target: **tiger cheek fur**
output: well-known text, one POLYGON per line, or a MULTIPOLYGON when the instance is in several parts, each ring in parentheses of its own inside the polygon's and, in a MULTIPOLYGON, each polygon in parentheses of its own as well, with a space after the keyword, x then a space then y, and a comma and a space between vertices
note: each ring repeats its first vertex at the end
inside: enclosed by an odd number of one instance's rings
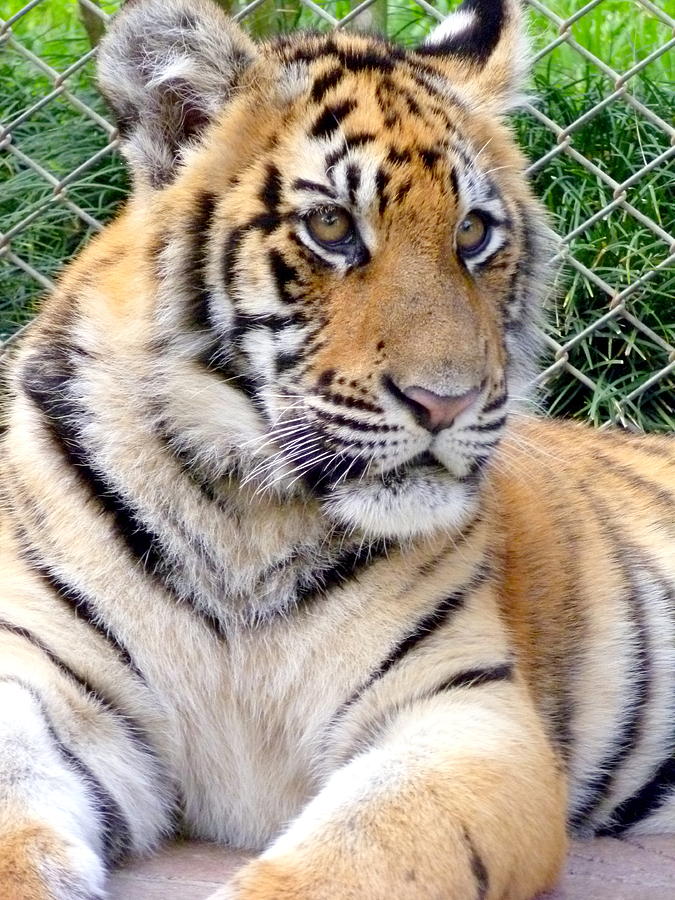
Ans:
POLYGON ((517 410, 536 363, 540 299, 546 287, 547 227, 503 116, 518 100, 526 55, 516 0, 468 0, 419 47, 408 51, 373 36, 298 34, 256 45, 207 0, 141 0, 124 8, 100 48, 100 81, 116 113, 135 184, 129 206, 66 270, 11 361, 8 427, 2 437, 0 570, 0 871, 21 900, 102 897, 106 870, 178 833, 263 851, 220 895, 240 900, 530 899, 554 883, 564 857, 567 826, 587 835, 674 830, 675 654, 673 521, 675 456, 672 441, 532 419, 517 410))

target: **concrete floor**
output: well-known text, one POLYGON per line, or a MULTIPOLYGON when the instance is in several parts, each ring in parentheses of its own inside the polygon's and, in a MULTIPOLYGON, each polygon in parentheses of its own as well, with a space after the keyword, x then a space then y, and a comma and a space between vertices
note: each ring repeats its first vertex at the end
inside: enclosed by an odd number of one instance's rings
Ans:
MULTIPOLYGON (((558 890, 546 896, 546 900, 675 900, 675 837, 652 837, 619 840, 605 838, 573 845, 564 877, 558 890)), ((204 843, 191 842, 172 845, 149 860, 138 862, 115 874, 110 885, 110 900, 202 900, 221 885, 227 883, 232 874, 246 859, 245 855, 204 843)))

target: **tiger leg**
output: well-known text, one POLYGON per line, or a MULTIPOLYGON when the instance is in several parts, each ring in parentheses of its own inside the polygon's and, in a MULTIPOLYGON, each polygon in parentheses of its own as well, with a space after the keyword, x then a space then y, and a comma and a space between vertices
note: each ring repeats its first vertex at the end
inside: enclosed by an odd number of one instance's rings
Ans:
POLYGON ((0 900, 92 900, 103 896, 106 870, 129 853, 150 848, 170 826, 171 814, 166 782, 161 784, 157 762, 130 730, 126 719, 87 695, 32 646, 26 646, 20 633, 5 634, 0 641, 0 900))
POLYGON ((554 885, 566 850, 566 789, 555 758, 523 690, 512 681, 489 685, 469 684, 405 706, 391 720, 372 724, 380 737, 331 776, 326 785, 289 828, 259 859, 244 867, 232 885, 213 896, 222 900, 348 900, 437 900, 525 900, 554 885))

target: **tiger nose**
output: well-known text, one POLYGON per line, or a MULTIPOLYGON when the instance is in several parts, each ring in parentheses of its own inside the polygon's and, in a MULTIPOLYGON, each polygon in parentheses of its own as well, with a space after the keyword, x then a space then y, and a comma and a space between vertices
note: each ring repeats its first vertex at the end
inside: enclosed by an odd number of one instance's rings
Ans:
POLYGON ((440 395, 416 385, 401 389, 390 383, 390 388, 394 387, 393 393, 409 408, 421 425, 430 431, 437 432, 449 427, 461 413, 468 409, 477 398, 480 392, 480 388, 474 388, 460 395, 440 395))

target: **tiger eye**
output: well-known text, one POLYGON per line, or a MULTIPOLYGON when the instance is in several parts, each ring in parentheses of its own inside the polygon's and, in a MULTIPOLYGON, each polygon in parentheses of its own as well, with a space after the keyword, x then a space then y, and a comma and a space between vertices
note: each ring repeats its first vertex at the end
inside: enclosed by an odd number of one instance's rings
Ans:
POLYGON ((489 226, 484 217, 479 212, 473 211, 467 214, 458 227, 456 235, 456 242, 458 250, 464 254, 469 254, 477 252, 485 243, 489 232, 489 226))
POLYGON ((325 245, 337 244, 346 240, 354 230, 351 217, 345 210, 337 206, 331 206, 317 210, 309 215, 306 220, 306 225, 311 237, 319 243, 325 245))

